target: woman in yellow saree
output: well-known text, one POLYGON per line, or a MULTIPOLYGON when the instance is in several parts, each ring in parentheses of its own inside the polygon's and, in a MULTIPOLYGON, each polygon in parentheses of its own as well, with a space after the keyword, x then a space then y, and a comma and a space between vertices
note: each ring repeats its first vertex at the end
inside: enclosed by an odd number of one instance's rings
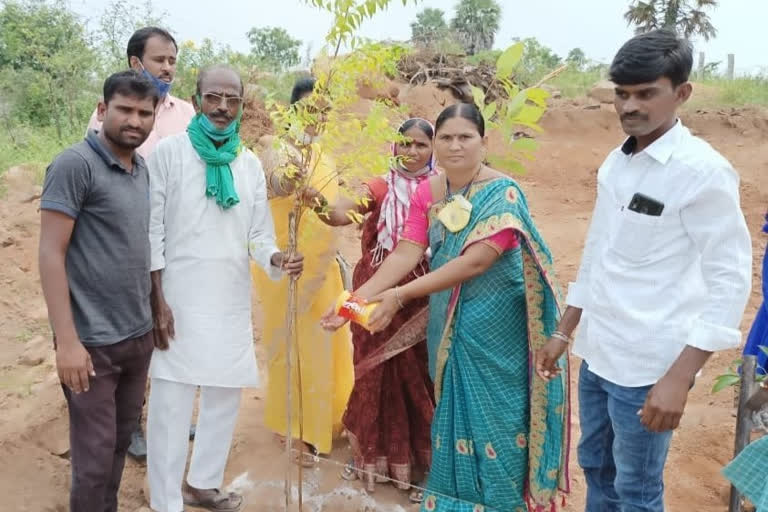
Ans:
MULTIPOLYGON (((303 438, 310 454, 330 453, 333 437, 342 431, 341 421, 354 383, 351 336, 348 328, 331 334, 320 327, 319 320, 330 302, 334 302, 344 289, 339 266, 335 256, 337 236, 332 228, 320 221, 313 213, 303 218, 298 245, 305 258, 304 271, 298 283, 298 347, 301 364, 303 423, 303 438)), ((286 337, 286 313, 288 301, 288 280, 271 281, 259 267, 253 267, 252 274, 256 291, 262 299, 263 314, 262 337, 267 356, 268 381, 266 390, 265 425, 282 437, 287 434, 285 341, 286 337)), ((286 247, 288 243, 288 214, 292 207, 293 198, 289 197, 273 197, 270 203, 275 224, 278 247, 286 247)), ((334 201, 339 187, 335 182, 325 185, 333 171, 333 162, 322 155, 309 184, 316 187, 324 186, 323 191, 329 201, 334 201)), ((298 389, 295 363, 292 378, 292 420, 291 431, 294 439, 299 439, 298 389)), ((292 104, 311 93, 314 83, 313 79, 302 79, 297 82, 292 95, 292 104)), ((301 462, 310 465, 312 458, 305 453, 301 462)))

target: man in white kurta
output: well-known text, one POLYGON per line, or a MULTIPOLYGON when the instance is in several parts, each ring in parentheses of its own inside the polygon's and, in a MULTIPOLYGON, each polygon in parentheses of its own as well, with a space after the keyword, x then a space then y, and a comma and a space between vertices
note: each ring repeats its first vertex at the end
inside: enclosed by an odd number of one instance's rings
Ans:
MULTIPOLYGON (((273 222, 267 200, 265 177, 259 159, 244 147, 229 164, 238 203, 223 208, 214 197, 207 196, 207 165, 198 152, 188 132, 161 140, 149 160, 152 210, 150 228, 156 330, 167 329, 168 349, 154 351, 150 369, 151 385, 148 420, 148 473, 152 509, 157 512, 183 512, 185 504, 203 506, 211 510, 240 510, 241 496, 220 492, 243 387, 257 387, 259 379, 252 338, 250 257, 275 280, 282 278, 282 268, 289 273, 298 272, 276 247, 273 222), (183 479, 188 447, 185 434, 190 427, 195 396, 199 386, 200 398, 196 437, 186 484, 183 479)), ((234 122, 242 106, 240 78, 230 69, 218 67, 200 76, 197 108, 218 128, 234 122)))

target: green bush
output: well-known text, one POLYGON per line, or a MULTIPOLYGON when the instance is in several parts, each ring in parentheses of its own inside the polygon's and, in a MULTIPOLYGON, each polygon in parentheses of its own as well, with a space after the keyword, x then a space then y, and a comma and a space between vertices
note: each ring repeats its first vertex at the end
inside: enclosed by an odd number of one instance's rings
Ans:
POLYGON ((501 50, 488 50, 486 51, 482 51, 474 55, 466 57, 467 63, 474 66, 485 65, 495 66, 496 63, 502 52, 501 50))
POLYGON ((731 106, 760 105, 768 105, 768 77, 764 76, 748 76, 738 78, 731 80, 721 78, 712 80, 704 81, 705 84, 719 88, 718 101, 724 105, 731 106))
POLYGON ((574 98, 586 96, 595 83, 604 78, 603 70, 595 69, 585 71, 581 71, 574 69, 568 68, 560 74, 548 82, 549 85, 559 90, 565 98, 574 98))
POLYGON ((83 138, 85 128, 78 130, 71 130, 65 133, 63 139, 59 141, 55 128, 51 126, 47 127, 40 127, 24 125, 17 125, 9 130, 7 126, 0 127, 0 174, 17 165, 23 165, 31 167, 36 174, 38 182, 42 183, 45 169, 57 154, 67 147, 83 138))

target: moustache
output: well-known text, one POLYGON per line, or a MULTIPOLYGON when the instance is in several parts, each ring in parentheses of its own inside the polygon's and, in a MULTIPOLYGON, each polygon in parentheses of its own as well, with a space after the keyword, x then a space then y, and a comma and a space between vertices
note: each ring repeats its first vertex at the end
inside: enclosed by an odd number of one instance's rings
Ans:
POLYGON ((632 113, 630 114, 625 114, 621 115, 620 119, 623 121, 628 120, 641 120, 645 121, 648 120, 648 116, 640 114, 632 113))
POLYGON ((127 132, 133 132, 137 133, 141 135, 146 135, 147 131, 137 127, 125 126, 124 126, 120 128, 120 132, 122 133, 127 132))

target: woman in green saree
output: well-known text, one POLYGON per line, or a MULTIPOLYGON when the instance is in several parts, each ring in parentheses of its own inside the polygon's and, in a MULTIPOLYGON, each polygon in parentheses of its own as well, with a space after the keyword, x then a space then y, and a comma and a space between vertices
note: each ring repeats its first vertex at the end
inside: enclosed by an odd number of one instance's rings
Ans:
MULTIPOLYGON (((445 512, 497 512, 554 511, 559 507, 558 492, 568 492, 567 461, 569 434, 569 412, 567 361, 560 361, 561 371, 549 381, 535 376, 532 355, 544 345, 554 331, 558 316, 557 293, 553 280, 551 254, 532 221, 523 192, 513 180, 483 164, 487 141, 482 115, 473 104, 458 104, 447 108, 437 119, 434 149, 442 174, 420 184, 411 202, 409 217, 398 245, 381 266, 377 273, 354 293, 372 302, 379 302, 368 323, 372 331, 384 329, 402 306, 418 297, 430 296, 430 315, 427 335, 430 373, 434 381, 437 403, 432 428, 432 465, 421 510, 445 512), (428 247, 432 251, 431 272, 400 287, 394 286, 418 264, 428 247)), ((335 330, 345 322, 331 312, 323 318, 324 327, 335 330)))

